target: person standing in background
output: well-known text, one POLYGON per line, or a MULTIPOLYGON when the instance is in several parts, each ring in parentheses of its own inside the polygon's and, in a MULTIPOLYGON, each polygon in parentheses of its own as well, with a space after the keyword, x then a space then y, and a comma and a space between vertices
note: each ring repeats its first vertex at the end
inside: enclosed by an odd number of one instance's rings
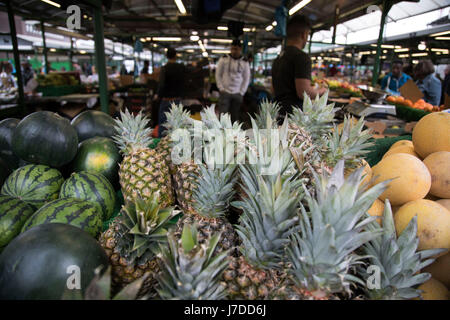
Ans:
POLYGON ((23 83, 25 87, 29 81, 34 78, 34 72, 31 65, 28 61, 26 61, 22 63, 22 73, 23 83))
POLYGON ((439 105, 441 100, 442 86, 440 80, 434 75, 435 71, 435 68, 433 64, 430 60, 421 60, 416 66, 414 70, 415 78, 417 79, 416 83, 417 85, 424 95, 424 100, 428 103, 437 106, 439 105))
POLYGON ((221 58, 217 64, 215 76, 216 80, 216 83, 220 93, 219 102, 219 111, 222 113, 230 113, 232 122, 239 120, 240 108, 243 101, 243 98, 248 88, 250 81, 250 68, 249 64, 242 55, 242 46, 240 40, 233 40, 231 47, 231 53, 221 58))
POLYGON ((442 82, 442 90, 440 106, 445 104, 445 97, 446 93, 450 98, 450 65, 447 65, 447 66, 444 72, 444 79, 442 82))
POLYGON ((326 88, 321 88, 317 89, 311 85, 311 75, 312 63, 310 57, 303 51, 308 40, 311 29, 311 24, 308 18, 301 15, 297 15, 290 19, 287 24, 287 30, 286 47, 275 60, 272 67, 272 80, 275 96, 275 100, 279 102, 281 106, 281 115, 291 112, 293 107, 302 108, 304 92, 309 95, 313 100, 317 95, 321 95, 326 92, 326 88))
POLYGON ((399 89, 409 80, 413 78, 403 72, 403 63, 400 59, 392 62, 391 72, 384 77, 381 82, 381 86, 382 90, 385 90, 390 93, 396 95, 400 95, 399 89))
POLYGON ((186 72, 184 65, 176 62, 177 51, 171 47, 167 52, 168 63, 161 69, 159 80, 159 86, 155 100, 160 98, 161 100, 159 111, 158 122, 159 127, 158 130, 158 136, 161 137, 165 129, 163 126, 167 120, 165 113, 169 111, 172 103, 179 104, 184 96, 184 88, 186 72))

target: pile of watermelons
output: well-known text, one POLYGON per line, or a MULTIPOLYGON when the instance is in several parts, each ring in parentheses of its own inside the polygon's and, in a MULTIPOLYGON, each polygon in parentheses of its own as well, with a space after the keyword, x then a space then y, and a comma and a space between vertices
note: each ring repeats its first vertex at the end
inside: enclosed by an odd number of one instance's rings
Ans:
POLYGON ((76 265, 81 270, 82 288, 94 277, 94 270, 101 265, 107 266, 106 254, 96 240, 102 230, 103 223, 112 217, 116 206, 116 192, 119 188, 118 177, 118 168, 121 158, 117 147, 111 138, 114 134, 115 121, 108 115, 98 111, 87 111, 82 113, 71 122, 55 113, 47 111, 40 111, 31 114, 21 120, 17 119, 6 119, 0 122, 0 299, 60 299, 67 288, 70 267, 76 265))

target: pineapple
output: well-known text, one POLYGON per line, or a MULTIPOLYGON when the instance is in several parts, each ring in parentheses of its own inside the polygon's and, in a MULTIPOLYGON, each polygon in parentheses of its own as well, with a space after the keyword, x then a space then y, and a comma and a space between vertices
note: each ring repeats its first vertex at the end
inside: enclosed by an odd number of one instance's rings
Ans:
POLYGON ((272 128, 277 128, 278 126, 277 121, 280 116, 280 107, 278 103, 274 102, 269 102, 268 100, 264 100, 260 105, 260 109, 258 114, 256 115, 255 119, 256 123, 259 128, 270 129, 270 128, 266 126, 267 124, 267 119, 269 118, 273 120, 272 124, 272 128))
POLYGON ((202 244, 199 242, 196 226, 185 225, 183 229, 181 239, 177 240, 171 232, 168 236, 168 248, 162 248, 160 256, 160 260, 159 264, 162 271, 157 278, 161 288, 158 292, 162 299, 199 300, 216 300, 223 299, 226 295, 225 286, 220 282, 222 274, 227 266, 227 251, 214 255, 215 249, 219 242, 221 234, 214 234, 202 244))
POLYGON ((173 103, 169 112, 166 112, 167 121, 164 125, 167 130, 165 131, 165 135, 160 141, 157 146, 156 151, 162 156, 166 163, 169 167, 169 170, 172 175, 175 174, 176 170, 175 166, 172 162, 172 146, 173 142, 170 136, 178 129, 187 129, 191 127, 193 122, 188 111, 183 110, 183 105, 181 104, 177 105, 173 103))
POLYGON ((328 166, 334 167, 339 160, 345 160, 345 167, 347 171, 359 167, 363 164, 362 156, 369 152, 366 150, 374 144, 368 141, 372 136, 369 130, 363 130, 364 122, 364 118, 362 117, 355 123, 351 117, 345 117, 343 129, 339 131, 336 125, 334 128, 333 133, 328 140, 327 149, 324 154, 324 158, 328 166))
POLYGON ((328 97, 328 92, 321 97, 317 96, 313 102, 305 92, 304 97, 303 110, 295 107, 290 115, 290 121, 292 125, 307 131, 315 145, 320 145, 323 143, 323 139, 329 132, 332 126, 337 108, 334 108, 334 104, 327 105, 328 97))
POLYGON ((377 218, 368 216, 367 211, 371 205, 386 188, 388 182, 381 183, 364 192, 358 188, 362 178, 362 168, 358 169, 345 180, 344 175, 344 161, 339 161, 330 177, 323 175, 319 178, 316 174, 316 197, 314 198, 307 193, 306 199, 308 206, 308 211, 301 205, 300 231, 294 235, 288 249, 289 260, 292 265, 289 272, 295 285, 293 291, 299 294, 304 299, 334 299, 338 293, 350 295, 351 291, 350 287, 356 283, 361 283, 363 281, 350 272, 363 258, 353 252, 369 241, 381 235, 382 229, 365 230, 370 222, 377 218))
POLYGON ((166 235, 170 226, 170 220, 180 213, 172 207, 166 208, 161 208, 159 201, 159 194, 155 193, 147 201, 137 197, 133 202, 129 202, 123 206, 120 214, 113 221, 108 230, 101 234, 99 242, 105 250, 112 266, 112 280, 115 290, 119 289, 141 277, 149 271, 150 275, 144 284, 140 296, 149 292, 155 284, 154 275, 158 272, 157 257, 160 244, 166 242, 166 235))
POLYGON ((232 204, 243 210, 237 230, 242 242, 240 248, 241 256, 231 258, 228 269, 224 272, 224 280, 227 284, 229 298, 234 299, 244 299, 255 300, 284 298, 280 289, 286 276, 284 263, 285 259, 285 248, 289 242, 289 236, 295 231, 298 220, 297 211, 297 205, 300 198, 299 191, 296 181, 286 176, 281 176, 280 171, 276 174, 269 176, 262 176, 258 172, 257 166, 244 166, 240 168, 246 196, 243 200, 232 204))
POLYGON ((150 135, 151 129, 147 127, 149 120, 140 113, 135 117, 127 111, 121 113, 121 120, 116 120, 116 128, 117 134, 113 138, 119 147, 124 157, 119 167, 119 173, 120 183, 125 202, 132 202, 137 195, 144 199, 148 199, 156 192, 160 192, 161 196, 161 206, 166 207, 174 204, 174 198, 169 170, 162 155, 148 147, 152 141, 150 135))
MULTIPOLYGON (((380 237, 375 239, 364 245, 363 250, 368 257, 369 265, 378 267, 380 271, 379 287, 377 288, 375 282, 365 288, 366 295, 369 299, 400 300, 416 298, 420 297, 421 293, 417 287, 432 277, 429 273, 419 273, 421 269, 433 263, 435 256, 447 250, 445 249, 424 250, 417 253, 418 242, 417 231, 417 216, 413 218, 397 238, 391 207, 389 202, 386 198, 382 223, 385 233, 380 237)), ((359 272, 366 279, 366 283, 370 281, 369 277, 373 273, 367 273, 368 269, 360 267, 359 272)), ((374 222, 368 227, 372 230, 377 228, 378 223, 374 222)))

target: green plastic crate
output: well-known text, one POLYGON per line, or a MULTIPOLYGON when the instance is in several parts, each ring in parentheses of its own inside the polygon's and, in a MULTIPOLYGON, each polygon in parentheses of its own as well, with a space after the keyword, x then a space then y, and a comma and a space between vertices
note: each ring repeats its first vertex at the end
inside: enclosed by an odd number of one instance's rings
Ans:
POLYGON ((37 92, 41 92, 43 97, 56 96, 61 96, 78 93, 82 90, 83 86, 81 85, 76 85, 74 86, 49 86, 39 87, 37 88, 37 92))
POLYGON ((418 121, 423 117, 431 113, 423 110, 411 108, 406 106, 396 105, 396 114, 397 118, 407 121, 411 122, 414 121, 418 121))
POLYGON ((375 166, 381 160, 384 155, 394 143, 400 140, 412 140, 412 135, 404 135, 402 136, 394 137, 390 137, 378 139, 374 139, 371 141, 375 144, 369 149, 369 153, 366 154, 365 159, 371 167, 375 166))

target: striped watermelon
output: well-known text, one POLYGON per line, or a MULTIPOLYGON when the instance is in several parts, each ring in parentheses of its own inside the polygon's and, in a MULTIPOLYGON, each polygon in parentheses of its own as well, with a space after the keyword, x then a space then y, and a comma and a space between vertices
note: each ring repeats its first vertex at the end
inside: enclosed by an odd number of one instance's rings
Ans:
POLYGON ((114 212, 115 204, 115 192, 113 187, 106 177, 99 173, 83 171, 77 173, 73 173, 70 178, 64 182, 61 188, 59 196, 61 198, 75 198, 90 201, 99 206, 103 216, 103 220, 108 220, 114 212))
POLYGON ((78 227, 96 237, 102 228, 102 220, 101 213, 96 205, 88 201, 77 199, 66 198, 64 199, 58 199, 46 204, 33 214, 25 223, 21 231, 22 233, 35 226, 48 223, 63 223, 78 227))
POLYGON ((7 195, 18 198, 28 203, 36 210, 43 206, 47 202, 57 199, 61 185, 64 181, 62 174, 57 170, 44 165, 30 164, 17 169, 8 177, 3 186, 0 193, 4 195, 7 195))
POLYGON ((19 234, 21 230, 23 225, 27 220, 34 212, 33 208, 26 203, 16 198, 10 197, 11 196, 0 195, 0 251, 14 238, 19 234))

